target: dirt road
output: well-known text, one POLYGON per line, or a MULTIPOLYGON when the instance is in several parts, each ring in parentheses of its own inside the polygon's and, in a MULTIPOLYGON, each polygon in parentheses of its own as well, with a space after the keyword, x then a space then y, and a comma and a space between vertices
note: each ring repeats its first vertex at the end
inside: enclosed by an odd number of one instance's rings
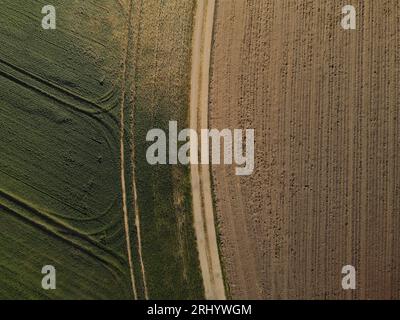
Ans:
MULTIPOLYGON (((219 256, 214 221, 214 214, 211 193, 210 170, 209 165, 199 165, 191 164, 191 179, 193 199, 193 209, 195 229, 199 253, 201 271, 202 271, 206 299, 225 299, 225 293, 219 256)), ((190 114, 190 127, 198 131, 203 128, 208 128, 208 103, 210 59, 214 16, 215 0, 199 0, 197 4, 193 38, 191 85, 190 114)))
POLYGON ((235 177, 234 167, 212 166, 218 219, 220 225, 222 258, 232 297, 262 299, 279 298, 304 299, 400 299, 400 196, 399 110, 400 100, 400 68, 399 31, 400 9, 398 0, 380 1, 351 1, 357 10, 357 31, 345 31, 340 26, 343 2, 327 0, 313 1, 265 0, 218 0, 216 10, 210 96, 210 123, 212 128, 254 128, 256 132, 256 169, 251 177, 235 177), (357 290, 342 290, 342 267, 349 264, 356 268, 357 290))

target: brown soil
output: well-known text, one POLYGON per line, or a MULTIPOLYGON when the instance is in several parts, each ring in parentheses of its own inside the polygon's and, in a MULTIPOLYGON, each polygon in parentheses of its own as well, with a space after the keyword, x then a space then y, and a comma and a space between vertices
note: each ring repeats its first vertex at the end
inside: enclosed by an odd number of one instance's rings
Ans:
POLYGON ((396 0, 381 1, 365 0, 351 1, 358 13, 357 31, 345 31, 340 27, 341 9, 348 2, 327 0, 312 1, 300 0, 219 0, 216 7, 210 99, 210 128, 256 128, 256 169, 252 177, 236 177, 234 167, 214 166, 212 172, 221 243, 222 259, 232 298, 352 299, 367 298, 400 298, 400 161, 399 157, 400 55, 400 3, 396 0), (342 267, 348 264, 355 265, 357 272, 357 290, 342 290, 342 267))

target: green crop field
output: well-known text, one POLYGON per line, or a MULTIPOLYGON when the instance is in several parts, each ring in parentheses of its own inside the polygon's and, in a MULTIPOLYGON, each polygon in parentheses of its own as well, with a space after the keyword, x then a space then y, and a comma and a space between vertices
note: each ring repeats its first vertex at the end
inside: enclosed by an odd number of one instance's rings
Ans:
POLYGON ((169 120, 178 120, 182 126, 187 125, 190 72, 190 49, 194 1, 150 1, 76 0, 51 2, 57 10, 57 30, 43 30, 41 8, 48 3, 40 0, 1 0, 0 16, 0 299, 134 299, 124 224, 123 196, 121 186, 121 118, 124 126, 124 154, 127 208, 135 289, 137 298, 144 298, 146 290, 149 298, 203 298, 203 289, 192 222, 189 169, 185 167, 150 167, 145 160, 146 131, 154 127, 166 128, 169 120), (57 290, 43 290, 41 269, 44 265, 54 265, 57 271, 57 290), (140 249, 135 218, 138 214, 140 219, 142 250, 140 249), (134 195, 134 181, 137 189, 137 204, 134 195), (143 271, 140 262, 140 250, 143 257, 143 271))

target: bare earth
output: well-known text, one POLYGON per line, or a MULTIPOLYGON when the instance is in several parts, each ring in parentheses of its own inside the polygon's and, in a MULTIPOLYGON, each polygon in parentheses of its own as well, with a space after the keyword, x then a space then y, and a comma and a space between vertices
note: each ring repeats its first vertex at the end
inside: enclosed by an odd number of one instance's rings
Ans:
POLYGON ((130 270, 130 276, 134 299, 137 300, 137 291, 133 268, 132 250, 130 236, 129 224, 128 220, 127 197, 126 191, 125 170, 125 166, 124 155, 125 151, 124 138, 124 130, 125 132, 124 123, 125 88, 126 77, 127 71, 127 67, 128 42, 129 44, 128 38, 130 31, 131 26, 129 25, 132 8, 132 3, 130 2, 128 9, 128 16, 127 37, 125 49, 125 56, 123 64, 123 76, 122 81, 123 87, 121 95, 120 118, 120 165, 121 181, 122 199, 124 219, 124 228, 126 241, 128 261, 130 270))
POLYGON ((358 12, 357 31, 346 31, 340 28, 342 1, 322 0, 317 1, 295 0, 219 0, 216 7, 210 97, 210 128, 256 128, 256 169, 252 177, 235 177, 234 167, 214 166, 212 172, 221 241, 222 260, 232 297, 263 299, 277 298, 338 299, 378 298, 400 299, 400 141, 399 137, 400 75, 400 3, 396 0, 380 1, 366 0, 352 1, 358 12), (357 290, 342 290, 342 267, 348 264, 355 266, 357 273, 357 290))

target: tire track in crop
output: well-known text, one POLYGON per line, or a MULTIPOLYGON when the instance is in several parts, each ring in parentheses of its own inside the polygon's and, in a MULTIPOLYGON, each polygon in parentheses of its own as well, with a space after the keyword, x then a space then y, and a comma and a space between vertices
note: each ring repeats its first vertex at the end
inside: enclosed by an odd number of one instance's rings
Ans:
POLYGON ((71 209, 75 212, 79 212, 85 218, 79 217, 73 217, 54 212, 52 214, 53 216, 63 220, 71 221, 86 222, 97 220, 101 218, 106 216, 117 203, 117 196, 115 196, 113 201, 110 204, 104 211, 97 215, 92 217, 85 217, 85 212, 78 208, 73 206, 66 202, 61 200, 47 192, 43 191, 42 189, 38 188, 22 179, 16 176, 12 175, 7 171, 0 169, 0 173, 1 173, 23 184, 36 191, 45 195, 55 201, 71 209))
MULTIPOLYGON (((9 80, 23 87, 31 90, 69 108, 73 112, 78 112, 88 117, 97 123, 100 127, 95 130, 102 131, 109 148, 113 153, 114 139, 114 130, 110 123, 98 117, 100 114, 105 113, 112 123, 118 124, 118 120, 110 112, 115 106, 108 109, 104 109, 99 105, 57 85, 50 82, 42 78, 0 59, 0 75, 9 80), (99 111, 94 111, 90 109, 91 107, 99 111), (46 86, 45 88, 41 88, 42 84, 46 86)), ((95 127, 91 124, 92 127, 95 127)))
POLYGON ((121 168, 120 171, 122 195, 122 200, 124 220, 124 226, 128 259, 131 283, 134 299, 137 300, 138 296, 135 280, 132 256, 132 249, 130 236, 129 217, 127 203, 127 197, 125 175, 125 148, 124 144, 125 136, 125 115, 124 113, 126 97, 126 86, 128 71, 127 67, 128 63, 130 41, 132 30, 132 26, 131 22, 133 7, 132 9, 132 0, 129 3, 126 31, 125 58, 124 58, 122 72, 122 88, 121 93, 120 116, 120 164, 121 168))
MULTIPOLYGON (((144 295, 146 300, 149 299, 149 295, 148 290, 145 270, 142 252, 141 222, 140 215, 140 211, 138 203, 137 187, 136 183, 135 148, 134 129, 135 128, 131 127, 131 141, 132 185, 135 221, 137 239, 138 251, 139 260, 144 290, 144 295)), ((136 35, 135 43, 128 43, 129 48, 135 50, 134 58, 127 56, 133 60, 131 73, 133 74, 133 78, 135 78, 136 70, 139 49, 139 45, 142 25, 142 14, 143 0, 140 0, 135 8, 137 12, 136 22, 135 29, 136 35)), ((133 120, 135 111, 136 95, 136 84, 134 79, 131 85, 131 90, 132 98, 130 102, 132 107, 131 111, 132 121, 132 127, 134 124, 133 120)), ((133 38, 135 35, 132 35, 133 38)))
MULTIPOLYGON (((4 60, 0 58, 0 76, 10 81, 27 89, 32 90, 36 93, 44 96, 64 106, 67 106, 73 116, 82 115, 93 120, 95 124, 90 121, 86 121, 87 125, 91 127, 97 132, 97 136, 104 139, 110 153, 110 158, 115 158, 114 147, 116 140, 110 123, 99 117, 100 113, 106 112, 112 122, 115 118, 107 111, 110 109, 104 109, 99 105, 68 90, 4 60), (90 110, 92 109, 100 110, 99 112, 90 110)), ((37 187, 23 179, 6 171, 0 169, 0 172, 48 197, 85 216, 86 212, 83 211, 74 204, 61 199, 58 195, 37 187)), ((98 215, 88 218, 75 218, 55 212, 51 212, 51 217, 46 215, 47 219, 54 217, 64 220, 75 221, 87 221, 96 220, 105 215, 116 203, 116 196, 105 211, 98 215)), ((82 237, 84 240, 88 234, 79 230, 74 229, 73 233, 76 238, 82 237)), ((71 231, 70 226, 59 220, 59 230, 65 229, 71 231)), ((32 114, 34 111, 27 107, 26 111, 32 114)), ((96 243, 95 239, 90 239, 92 244, 96 243)), ((106 253, 109 249, 105 247, 103 249, 106 253)), ((15 121, 13 117, 7 121, 15 121)), ((37 130, 34 134, 39 134, 37 130)), ((45 221, 51 222, 50 219, 45 221)), ((24 107, 20 106, 20 110, 24 107)), ((52 139, 47 137, 43 138, 52 139)))
MULTIPOLYGON (((48 92, 51 87, 56 93, 61 94, 77 103, 79 107, 75 106, 74 102, 70 102, 70 104, 81 111, 91 115, 95 115, 103 113, 109 113, 110 109, 105 109, 98 104, 67 89, 63 88, 63 87, 34 74, 19 67, 0 58, 0 66, 3 65, 1 69, 0 68, 1 75, 21 85, 39 92, 54 99, 64 101, 63 98, 58 97, 56 94, 53 95, 48 92), (35 81, 37 85, 29 83, 21 77, 21 75, 27 77, 31 81, 35 81), (40 88, 41 85, 47 87, 48 90, 40 88), (97 111, 92 111, 90 108, 97 109, 97 111), (88 108, 84 108, 80 106, 88 107, 88 108)), ((115 121, 117 119, 112 119, 115 121)))
POLYGON ((12 194, 6 192, 0 189, 0 200, 1 198, 0 208, 38 229, 42 230, 48 234, 61 240, 97 260, 103 264, 115 275, 116 271, 123 273, 120 267, 123 261, 122 256, 115 254, 112 250, 98 242, 88 235, 84 234, 72 227, 53 217, 53 215, 46 212, 23 200, 12 194), (103 257, 95 252, 98 250, 107 254, 107 258, 103 257))

